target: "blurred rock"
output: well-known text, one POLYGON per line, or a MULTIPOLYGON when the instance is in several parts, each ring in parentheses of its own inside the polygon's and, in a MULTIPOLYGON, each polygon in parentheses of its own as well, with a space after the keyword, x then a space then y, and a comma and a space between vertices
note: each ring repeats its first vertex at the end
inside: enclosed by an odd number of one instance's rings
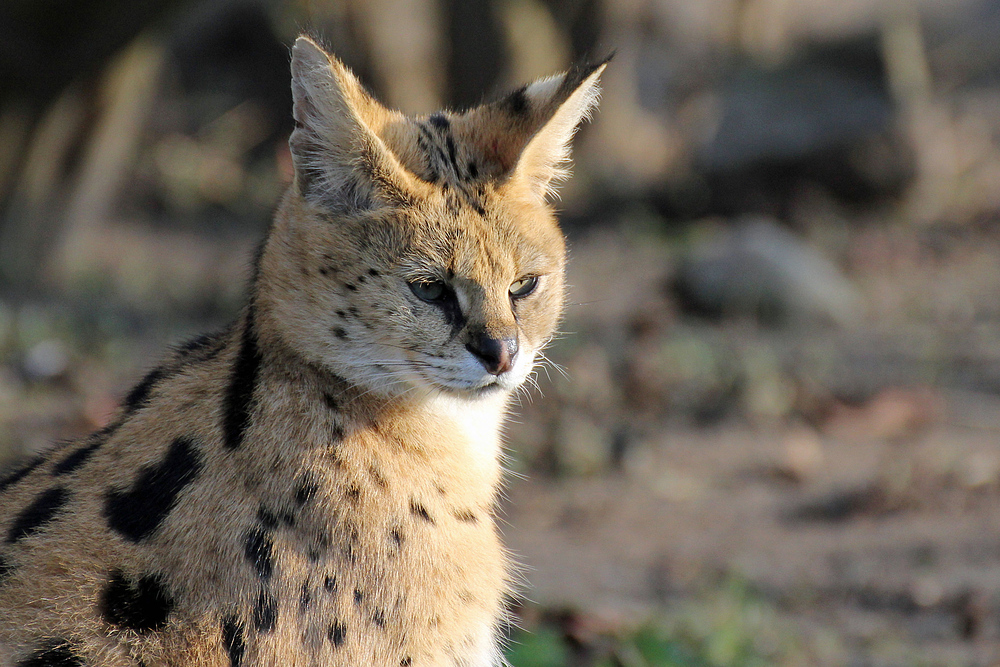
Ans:
POLYGON ((698 95, 705 100, 690 133, 703 138, 694 147, 693 173, 672 180, 651 199, 660 213, 672 218, 688 218, 710 214, 736 215, 750 212, 785 216, 799 192, 808 186, 818 186, 842 202, 863 206, 899 198, 916 176, 915 151, 897 123, 897 109, 889 92, 878 34, 872 33, 859 37, 813 45, 801 51, 801 55, 776 65, 746 58, 721 73, 718 83, 708 83, 698 95))
POLYGON ((739 223, 733 230, 720 231, 715 237, 694 247, 686 261, 681 264, 671 287, 685 312, 715 319, 732 316, 751 316, 771 325, 808 320, 844 325, 852 321, 860 314, 862 303, 861 297, 850 282, 830 260, 769 218, 752 218, 739 223))
POLYGON ((55 340, 45 340, 30 348, 25 355, 22 366, 23 371, 27 378, 39 381, 50 381, 60 377, 67 371, 69 364, 69 355, 63 344, 55 340))

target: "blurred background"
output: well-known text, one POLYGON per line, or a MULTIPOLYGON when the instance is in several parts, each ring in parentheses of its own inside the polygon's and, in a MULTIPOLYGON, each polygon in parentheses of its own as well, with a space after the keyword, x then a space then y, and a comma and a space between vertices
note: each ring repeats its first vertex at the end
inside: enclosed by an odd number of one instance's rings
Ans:
POLYGON ((508 655, 514 666, 1000 665, 1000 37, 998 0, 285 0, 4 0, 0 5, 0 467, 59 438, 74 437, 105 424, 123 394, 172 342, 227 322, 239 309, 249 258, 290 175, 289 45, 301 30, 317 35, 391 105, 413 114, 472 105, 515 84, 558 71, 575 59, 618 51, 606 74, 600 114, 577 135, 575 173, 558 204, 571 247, 570 302, 560 338, 508 432, 513 473, 503 505, 505 539, 526 565, 527 595, 508 655))

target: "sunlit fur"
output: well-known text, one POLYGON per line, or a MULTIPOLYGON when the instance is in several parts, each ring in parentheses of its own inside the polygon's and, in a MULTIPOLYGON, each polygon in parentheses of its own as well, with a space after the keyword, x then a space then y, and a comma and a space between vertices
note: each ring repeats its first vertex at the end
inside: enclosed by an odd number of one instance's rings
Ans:
POLYGON ((499 434, 508 399, 530 374, 556 327, 563 301, 564 242, 545 197, 563 170, 572 133, 594 104, 601 66, 578 67, 472 111, 409 119, 374 102, 349 71, 308 39, 299 38, 292 53, 295 131, 289 141, 296 173, 256 261, 246 308, 231 328, 174 351, 132 391, 108 428, 80 442, 63 445, 0 479, 0 568, 0 665, 277 667, 346 666, 499 665, 504 599, 512 590, 513 568, 498 539, 493 517, 501 472, 499 434), (494 375, 467 347, 476 336, 518 341, 512 369, 494 375), (438 279, 456 296, 448 307, 418 299, 409 284, 438 279), (513 299, 510 286, 531 275, 540 280, 532 293, 513 299))

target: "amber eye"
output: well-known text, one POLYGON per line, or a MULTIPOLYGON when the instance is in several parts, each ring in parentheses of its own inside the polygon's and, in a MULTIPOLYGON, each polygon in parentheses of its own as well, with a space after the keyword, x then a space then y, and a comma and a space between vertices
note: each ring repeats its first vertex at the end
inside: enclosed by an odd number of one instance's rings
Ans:
POLYGON ((538 282, 538 276, 527 276, 516 281, 510 285, 509 292, 512 298, 521 298, 530 294, 536 289, 538 282))
POLYGON ((437 302, 443 300, 449 293, 446 284, 440 281, 429 279, 411 281, 408 284, 412 292, 420 299, 429 302, 437 302))

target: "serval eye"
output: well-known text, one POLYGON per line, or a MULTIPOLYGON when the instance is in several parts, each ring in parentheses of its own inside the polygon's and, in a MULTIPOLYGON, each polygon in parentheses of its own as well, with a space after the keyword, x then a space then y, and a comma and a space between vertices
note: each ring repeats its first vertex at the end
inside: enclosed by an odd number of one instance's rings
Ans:
POLYGON ((518 280, 511 284, 509 290, 511 297, 516 298, 524 297, 530 294, 536 289, 538 282, 538 276, 528 276, 518 280))
POLYGON ((424 301, 431 302, 439 302, 446 298, 448 294, 448 288, 443 282, 436 280, 418 280, 407 283, 414 295, 424 301))

